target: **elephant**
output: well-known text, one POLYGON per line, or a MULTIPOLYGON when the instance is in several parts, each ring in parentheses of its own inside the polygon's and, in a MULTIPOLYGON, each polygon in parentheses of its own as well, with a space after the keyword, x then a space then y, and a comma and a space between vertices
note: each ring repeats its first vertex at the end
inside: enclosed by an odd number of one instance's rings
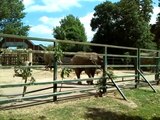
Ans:
MULTIPOLYGON (((97 53, 93 52, 88 52, 90 53, 86 52, 78 52, 72 57, 71 62, 71 64, 74 65, 80 65, 78 66, 83 65, 101 65, 101 68, 103 64, 103 60, 97 53)), ((81 67, 83 68, 77 67, 79 68, 73 68, 78 79, 80 79, 80 75, 82 71, 86 71, 85 72, 88 76, 89 78, 94 77, 97 67, 88 67, 90 68, 86 67, 81 67)), ((90 85, 94 84, 93 83, 93 80, 87 80, 86 82, 90 85)), ((83 84, 80 82, 78 82, 78 84, 83 84)))
POLYGON ((54 59, 54 55, 53 54, 45 53, 44 56, 45 70, 52 70, 53 66, 54 59))

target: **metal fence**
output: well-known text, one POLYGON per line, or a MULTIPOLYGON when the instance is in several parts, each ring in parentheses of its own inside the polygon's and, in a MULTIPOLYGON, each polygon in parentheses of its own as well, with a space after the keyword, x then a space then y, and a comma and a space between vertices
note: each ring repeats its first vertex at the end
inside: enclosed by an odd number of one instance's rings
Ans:
MULTIPOLYGON (((48 53, 53 55, 54 60, 52 64, 53 65, 52 80, 47 81, 43 82, 39 81, 30 82, 24 81, 20 83, 6 83, 6 81, 3 81, 3 83, 0 83, 0 108, 4 108, 7 106, 18 105, 22 103, 27 103, 35 100, 40 101, 56 101, 65 98, 66 96, 70 96, 84 94, 89 94, 89 91, 97 92, 97 85, 77 85, 77 82, 82 81, 91 80, 93 79, 97 82, 102 79, 106 82, 103 85, 103 87, 106 91, 110 88, 114 88, 119 91, 123 98, 127 99, 121 90, 121 85, 117 84, 120 82, 132 81, 132 86, 137 87, 139 86, 141 81, 145 82, 152 88, 155 93, 156 91, 151 83, 159 83, 160 51, 158 50, 154 50, 135 48, 119 46, 109 45, 96 44, 85 42, 87 43, 69 41, 67 40, 57 40, 42 38, 27 37, 21 36, 12 35, 4 34, 0 34, 0 37, 5 38, 7 37, 12 38, 18 38, 42 42, 40 43, 46 42, 50 43, 56 47, 57 43, 85 45, 90 46, 94 46, 103 48, 104 52, 98 55, 103 57, 104 64, 103 69, 102 76, 94 78, 90 78, 76 79, 75 77, 72 79, 58 79, 59 71, 58 73, 59 68, 63 69, 64 68, 86 68, 97 67, 97 65, 83 65, 79 66, 67 64, 59 64, 55 55, 55 51, 49 51, 27 50, 25 48, 25 52, 34 54, 36 53, 41 54, 48 53), (134 71, 134 74, 130 74, 120 75, 116 74, 113 78, 111 75, 105 72, 111 69, 114 70, 126 70, 130 71, 130 70, 134 71), (123 50, 125 54, 115 54, 108 53, 108 49, 113 49, 116 51, 123 50), (150 75, 155 76, 152 80, 147 80, 146 77, 150 75), (31 87, 35 87, 35 89, 27 90, 31 87), (152 71, 152 72, 142 72, 145 71, 152 71), (3 92, 6 90, 11 92, 3 92), (24 89, 27 89, 24 94, 24 89), (40 88, 36 86, 41 86, 40 88)), ((40 65, 36 63, 31 66, 26 66, 32 70, 40 70, 44 69, 45 65, 40 65)), ((0 66, 1 71, 5 71, 7 69, 12 69, 16 66, 11 65, 5 66, 0 66)), ((76 52, 67 52, 63 51, 63 55, 69 57, 67 56, 72 56, 76 54, 76 52)), ((47 78, 44 74, 44 79, 47 78)), ((14 52, 19 50, 12 50, 14 52)), ((20 67, 26 67, 25 65, 20 67)), ((3 49, 0 50, 3 52, 3 49)), ((22 53, 23 50, 20 50, 22 53)), ((3 77, 0 78, 3 79, 3 77)))

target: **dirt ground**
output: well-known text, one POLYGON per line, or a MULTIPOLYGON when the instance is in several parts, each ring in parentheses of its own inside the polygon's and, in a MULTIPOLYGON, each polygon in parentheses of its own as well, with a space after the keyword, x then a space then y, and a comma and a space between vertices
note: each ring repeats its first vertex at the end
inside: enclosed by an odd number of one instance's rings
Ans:
MULTIPOLYGON (((9 84, 20 83, 24 83, 24 79, 23 81, 21 77, 14 77, 15 73, 13 68, 9 68, 11 69, 0 69, 0 84, 9 84)), ((32 69, 32 76, 35 78, 36 82, 40 82, 53 81, 53 71, 49 71, 48 69, 48 71, 44 69, 32 69)), ((113 70, 114 75, 117 76, 130 75, 134 75, 134 71, 132 70, 113 70)), ((69 77, 65 77, 65 79, 76 79, 76 75, 75 75, 74 71, 70 73, 69 77)), ((95 77, 100 77, 102 76, 102 72, 101 71, 97 71, 95 75, 95 77)), ((58 78, 56 79, 61 80, 62 80, 61 75, 60 77, 61 69, 59 69, 58 72, 58 78)), ((88 76, 83 72, 82 71, 81 78, 88 78, 88 76)))
MULTIPOLYGON (((24 80, 20 77, 14 77, 14 69, 12 68, 10 69, 0 69, 0 85, 5 84, 9 84, 24 83, 24 80)), ((53 81, 53 71, 47 71, 44 69, 32 69, 32 75, 35 79, 36 81, 34 82, 46 82, 53 81)), ((1 97, 1 95, 6 95, 6 96, 14 94, 22 94, 23 88, 23 87, 16 87, 12 88, 0 88, 0 98, 5 98, 7 98, 3 96, 1 97)), ((65 88, 58 88, 57 92, 58 91, 63 91, 75 89, 80 88, 92 87, 91 86, 86 84, 86 81, 83 81, 82 85, 78 85, 77 82, 70 84, 59 84, 59 86, 65 86, 65 88)), ((135 72, 132 70, 113 70, 114 75, 116 76, 133 75, 134 75, 135 72)), ((54 86, 52 85, 40 85, 36 86, 37 85, 33 86, 29 86, 27 87, 27 91, 31 91, 39 89, 43 89, 44 88, 54 86)), ((52 93, 53 91, 53 89, 48 89, 50 90, 45 90, 37 93, 31 94, 29 95, 39 95, 47 93, 52 93)), ((124 81, 130 79, 134 79, 129 83, 133 84, 135 83, 134 78, 134 77, 130 78, 118 78, 114 80, 117 81, 124 81)), ((76 76, 74 72, 71 72, 70 76, 65 78, 65 79, 69 80, 76 79, 76 76)), ((145 77, 149 80, 154 80, 154 75, 149 75, 145 77)), ((95 79, 97 76, 97 78, 102 76, 102 72, 100 71, 99 70, 95 76, 95 79)), ((58 80, 62 80, 61 76, 60 78, 61 69, 59 69, 58 72, 58 80)), ((81 74, 81 78, 88 78, 88 77, 84 72, 81 74)), ((124 85, 123 86, 127 85, 125 81, 124 83, 120 83, 124 85)), ((95 84, 98 81, 94 81, 95 84)), ((96 86, 92 86, 93 89, 96 86)))
MULTIPOLYGON (((7 84, 11 84, 24 83, 24 80, 20 77, 14 77, 14 75, 15 73, 13 68, 9 69, 0 69, 0 85, 7 84)), ((79 89, 84 89, 89 87, 90 88, 94 88, 91 95, 92 97, 96 92, 96 90, 95 85, 91 85, 93 86, 87 84, 85 80, 84 82, 83 80, 82 85, 78 85, 77 82, 72 83, 60 84, 57 85, 61 87, 57 89, 57 92, 71 91, 79 89)), ((22 97, 23 89, 25 87, 15 87, 11 88, 0 88, 0 98, 1 100, 5 99, 14 98, 20 98, 22 97)), ((32 69, 32 75, 35 79, 36 81, 34 82, 46 82, 53 81, 53 71, 46 71, 46 70, 42 68, 43 69, 32 69)), ((40 101, 40 103, 46 100, 46 101, 51 99, 53 98, 46 98, 45 100, 41 99, 27 101, 19 102, 15 102, 8 104, 4 105, 0 105, 0 108, 8 109, 16 107, 20 106, 25 107, 23 106, 31 105, 38 102, 39 103, 40 101)), ((117 91, 113 90, 115 91, 107 93, 107 96, 109 96, 113 98, 116 98, 118 102, 122 103, 129 106, 133 108, 136 108, 137 106, 134 102, 130 101, 127 101, 127 102, 123 100, 121 95, 117 91)), ((134 77, 122 78, 123 77, 115 79, 113 80, 118 84, 116 85, 128 86, 128 84, 136 85, 135 84, 134 77), (127 81, 127 82, 117 82, 119 81, 127 81), (130 80, 132 81, 128 81, 126 80, 130 80)), ((75 99, 78 95, 78 99, 82 97, 85 93, 88 97, 88 93, 86 94, 87 93, 74 92, 76 93, 71 93, 73 94, 59 96, 58 98, 64 100, 68 100, 68 98, 75 99)), ((134 75, 136 71, 132 70, 113 70, 113 72, 115 76, 134 75)), ((32 86, 28 86, 26 92, 28 92, 46 88, 48 87, 52 87, 54 85, 36 85, 32 86)), ((37 92, 26 94, 25 93, 25 97, 33 96, 38 95, 42 95, 46 94, 53 93, 53 88, 51 89, 49 89, 37 92)), ((74 72, 71 72, 69 77, 64 78, 68 80, 72 80, 76 79, 76 76, 74 72)), ((150 75, 145 75, 146 79, 150 81, 150 80, 153 81, 154 79, 154 74, 150 75)), ((97 71, 95 77, 96 78, 98 78, 102 76, 102 72, 101 71, 97 71)), ((61 69, 58 69, 58 76, 57 80, 62 80, 61 76, 60 78, 61 69)), ((84 72, 81 74, 81 78, 88 78, 88 77, 84 72)), ((159 86, 155 86, 153 87, 157 90, 160 90, 160 88, 159 86)), ((146 88, 152 90, 150 89, 152 88, 148 87, 146 88)), ((94 81, 94 83, 97 83, 97 81, 94 81)), ((144 73, 148 73, 150 72, 146 72, 144 73)))

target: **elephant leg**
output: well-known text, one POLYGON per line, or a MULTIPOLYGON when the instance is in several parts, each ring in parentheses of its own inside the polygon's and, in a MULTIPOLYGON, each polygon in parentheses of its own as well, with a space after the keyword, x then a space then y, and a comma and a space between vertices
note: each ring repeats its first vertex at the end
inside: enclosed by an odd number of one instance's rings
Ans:
MULTIPOLYGON (((93 85, 93 80, 88 80, 86 81, 88 85, 93 85)), ((91 78, 91 75, 88 75, 89 78, 91 78)))
POLYGON ((97 70, 93 68, 91 71, 91 75, 94 79, 95 72, 97 70))
MULTIPOLYGON (((85 71, 89 78, 93 77, 94 78, 95 73, 95 69, 91 68, 90 69, 86 69, 85 71)), ((87 82, 89 85, 93 85, 93 80, 87 80, 87 82)))
MULTIPOLYGON (((80 79, 80 75, 82 71, 81 69, 74 69, 75 71, 75 73, 78 79, 80 79)), ((79 82, 77 83, 81 85, 83 83, 81 81, 77 81, 79 82)))

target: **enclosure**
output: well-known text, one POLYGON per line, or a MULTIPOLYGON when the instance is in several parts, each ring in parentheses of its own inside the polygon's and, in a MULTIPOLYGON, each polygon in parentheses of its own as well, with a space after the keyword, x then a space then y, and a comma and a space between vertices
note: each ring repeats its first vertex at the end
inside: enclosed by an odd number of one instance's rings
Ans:
MULTIPOLYGON (((123 89, 128 88, 136 88, 142 86, 149 86, 151 91, 156 92, 156 90, 153 86, 153 84, 159 84, 159 68, 160 50, 154 50, 135 48, 126 47, 120 46, 107 45, 88 43, 75 42, 66 40, 57 40, 41 38, 37 38, 2 34, 0 34, 0 38, 14 38, 25 39, 37 42, 39 42, 44 45, 49 44, 55 47, 53 51, 41 50, 34 50, 25 48, 23 49, 9 49, 1 48, 1 52, 0 59, 1 63, 0 70, 0 107, 1 109, 38 104, 40 103, 56 101, 92 95, 97 96, 101 96, 108 93, 114 91, 112 90, 118 91, 121 96, 124 100, 127 100, 127 96, 124 96, 123 89), (96 49, 102 49, 103 51, 97 54, 103 59, 103 63, 102 67, 96 64, 92 65, 88 64, 82 65, 72 65, 69 60, 78 53, 73 51, 67 52, 60 49, 58 44, 63 44, 61 45, 70 44, 79 46, 81 45, 86 46, 90 46, 96 49), (96 74, 94 78, 90 78, 82 71, 81 79, 77 79, 77 78, 73 70, 75 68, 97 68, 96 74), (89 85, 85 82, 88 80, 93 80, 94 85, 89 85), (31 64, 27 66, 23 64, 26 61, 30 62, 31 64), (122 54, 117 54, 116 51, 122 51, 122 54), (81 81, 83 83, 80 85, 76 83, 81 81), (14 57, 10 59, 12 54, 14 57), (7 64, 3 64, 5 60, 7 64)), ((87 50, 85 54, 91 54, 87 50)))

